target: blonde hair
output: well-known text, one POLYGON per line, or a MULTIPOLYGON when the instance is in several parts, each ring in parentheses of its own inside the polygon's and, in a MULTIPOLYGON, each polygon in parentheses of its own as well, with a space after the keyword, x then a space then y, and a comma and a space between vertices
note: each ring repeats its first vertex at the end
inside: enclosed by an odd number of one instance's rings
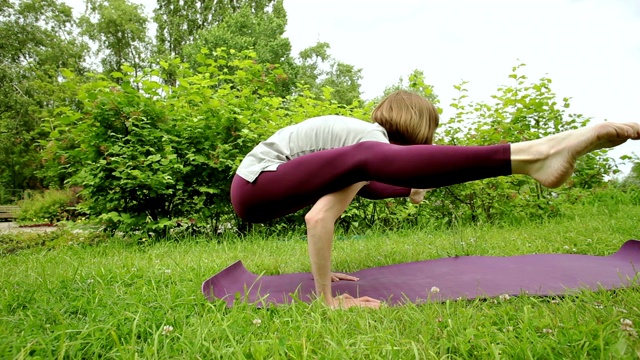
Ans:
POLYGON ((372 121, 381 125, 387 131, 390 142, 401 145, 432 144, 434 133, 439 123, 439 115, 434 105, 422 96, 404 90, 400 90, 392 93, 385 98, 377 105, 372 114, 372 121))

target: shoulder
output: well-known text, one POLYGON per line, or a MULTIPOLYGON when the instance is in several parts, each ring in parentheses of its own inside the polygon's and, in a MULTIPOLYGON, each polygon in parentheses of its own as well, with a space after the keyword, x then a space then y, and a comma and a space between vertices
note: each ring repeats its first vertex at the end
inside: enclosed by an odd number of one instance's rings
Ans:
POLYGON ((334 128, 349 129, 365 131, 370 131, 376 129, 376 124, 355 118, 339 115, 326 115, 308 119, 294 126, 306 127, 329 128, 334 128))

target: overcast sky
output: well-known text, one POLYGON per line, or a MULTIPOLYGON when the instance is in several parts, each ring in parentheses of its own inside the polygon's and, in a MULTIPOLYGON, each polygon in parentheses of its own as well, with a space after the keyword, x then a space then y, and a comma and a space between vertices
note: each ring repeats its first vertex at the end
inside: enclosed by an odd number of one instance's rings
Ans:
MULTIPOLYGON (((598 121, 640 121, 640 0, 352 0, 284 0, 289 22, 285 36, 290 39, 294 54, 318 41, 329 42, 334 58, 363 69, 362 90, 366 99, 381 95, 385 88, 416 69, 424 71, 428 83, 432 84, 441 100, 445 119, 453 113, 449 105, 455 94, 454 85, 466 79, 471 100, 478 101, 488 100, 498 86, 509 83, 507 76, 515 64, 527 63, 524 73, 534 80, 546 75, 553 80, 552 89, 561 97, 572 97, 570 112, 579 113, 598 121)), ((633 144, 627 143, 615 151, 614 155, 640 153, 640 140, 633 144)), ((150 13, 155 5, 154 0, 133 0, 144 5, 150 13)), ((82 0, 72 0, 70 4, 77 4, 82 0)))
MULTIPOLYGON (((285 0, 285 7, 289 16, 287 35, 290 39, 295 53, 319 40, 330 44, 335 58, 363 69, 362 89, 366 98, 372 98, 381 94, 385 87, 396 82, 401 75, 405 77, 414 69, 422 69, 441 100, 445 119, 454 112, 448 106, 456 93, 452 86, 467 80, 470 98, 475 101, 489 100, 499 85, 509 83, 507 76, 513 66, 522 62, 527 64, 524 73, 534 80, 546 75, 553 80, 552 89, 561 97, 572 97, 570 112, 583 114, 597 121, 640 121, 640 0, 506 0, 502 1, 452 0, 447 1, 405 0, 285 0)), ((635 152, 640 154, 640 141, 624 145, 615 151, 614 156, 635 152)))

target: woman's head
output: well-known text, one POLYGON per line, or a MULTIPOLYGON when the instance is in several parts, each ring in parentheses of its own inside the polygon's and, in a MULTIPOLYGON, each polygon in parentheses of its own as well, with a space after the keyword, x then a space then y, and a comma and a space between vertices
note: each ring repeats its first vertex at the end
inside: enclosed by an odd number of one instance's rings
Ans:
POLYGON ((372 121, 379 124, 386 129, 389 136, 389 140, 393 143, 401 145, 432 144, 433 140, 433 135, 439 123, 439 115, 434 105, 422 96, 404 90, 400 90, 392 93, 383 99, 374 110, 372 114, 372 121))

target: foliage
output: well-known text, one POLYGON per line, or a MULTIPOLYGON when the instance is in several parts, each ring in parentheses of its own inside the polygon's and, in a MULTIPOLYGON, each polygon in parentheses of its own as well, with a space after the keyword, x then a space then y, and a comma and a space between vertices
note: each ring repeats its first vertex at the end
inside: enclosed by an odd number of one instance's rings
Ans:
POLYGON ((24 191, 20 189, 9 189, 0 187, 0 205, 10 205, 15 204, 18 200, 22 198, 24 191))
MULTIPOLYGON (((437 106, 440 102, 438 97, 434 90, 434 87, 426 82, 425 75, 422 70, 415 69, 408 75, 406 83, 404 78, 400 77, 397 83, 390 86, 386 87, 382 95, 374 99, 373 102, 377 104, 379 102, 385 97, 395 91, 403 90, 417 93, 427 99, 435 105, 437 106)), ((442 113, 442 109, 438 108, 439 112, 442 113)))
MULTIPOLYGON (((286 14, 282 1, 250 0, 228 2, 201 0, 167 0, 158 2, 154 19, 157 25, 155 60, 149 63, 150 42, 147 35, 147 20, 140 7, 127 0, 88 0, 84 14, 78 19, 74 19, 71 8, 54 0, 4 1, 0 9, 0 34, 5 40, 0 45, 0 159, 0 188, 3 193, 25 189, 63 188, 67 180, 74 175, 66 156, 55 156, 50 151, 74 151, 77 144, 73 138, 65 138, 63 142, 51 144, 44 140, 49 133, 65 133, 56 118, 66 110, 53 114, 55 108, 78 112, 85 106, 75 95, 89 66, 94 62, 86 57, 91 54, 99 57, 103 74, 109 77, 112 72, 120 73, 123 65, 134 70, 126 76, 149 79, 155 75, 142 70, 148 67, 154 69, 156 74, 167 84, 177 88, 177 73, 183 71, 182 58, 194 69, 201 68, 202 47, 215 54, 220 48, 254 51, 255 55, 252 59, 266 68, 266 72, 277 77, 276 81, 271 81, 268 95, 284 103, 291 94, 296 98, 306 98, 309 109, 297 109, 302 114, 313 114, 312 93, 320 103, 332 91, 325 87, 320 97, 315 83, 305 83, 306 88, 296 89, 300 67, 290 55, 290 42, 283 36, 286 23, 286 14), (61 68, 69 69, 76 75, 71 85, 60 73, 61 68), (91 41, 93 52, 85 41, 91 41), (165 59, 161 67, 158 59, 165 59)), ((354 73, 348 65, 340 64, 329 77, 335 94, 341 93, 339 79, 345 74, 354 73)), ((217 73, 233 73, 235 68, 224 69, 228 64, 217 63, 217 73)), ((343 95, 334 95, 339 102, 351 104, 357 96, 341 102, 343 95)), ((124 76, 108 78, 119 87, 124 76)), ((218 78, 219 83, 230 83, 230 79, 218 78)), ((142 92, 141 83, 132 82, 142 92)), ((359 88, 359 84, 353 83, 347 86, 359 88)), ((336 108, 337 113, 344 110, 336 108)))
POLYGON ((342 108, 335 104, 314 100, 307 94, 283 98, 271 95, 282 75, 281 69, 255 62, 255 53, 220 49, 208 58, 206 49, 197 58, 201 65, 195 70, 180 62, 160 64, 165 69, 173 65, 179 68, 177 86, 169 86, 160 79, 161 72, 157 69, 134 77, 131 67, 123 67, 123 71, 111 73, 111 79, 97 74, 85 84, 71 73, 66 73, 66 84, 83 103, 81 109, 59 108, 47 146, 45 162, 51 177, 59 173, 74 174, 68 184, 83 186, 83 210, 103 221, 109 229, 141 230, 162 234, 175 227, 219 226, 235 220, 230 207, 229 193, 230 183, 236 168, 246 153, 261 140, 282 127, 310 117, 334 113, 363 117, 365 113, 359 109, 342 108))
MULTIPOLYGON (((215 1, 211 0, 159 0, 154 19, 157 25, 155 61, 148 61, 150 42, 147 37, 147 21, 140 6, 125 0, 89 0, 85 14, 77 22, 68 6, 53 0, 4 1, 0 12, 0 91, 0 194, 26 189, 63 188, 68 185, 83 185, 86 202, 81 206, 113 229, 136 229, 162 233, 175 226, 187 231, 196 227, 249 229, 245 224, 238 224, 229 206, 228 191, 231 176, 243 155, 278 128, 318 115, 339 114, 365 119, 380 98, 364 103, 360 98, 361 70, 332 58, 329 44, 320 42, 291 57, 291 44, 284 34, 287 19, 282 0, 215 1), (89 48, 79 33, 96 43, 104 74, 85 77, 89 48)), ((564 203, 574 201, 593 188, 604 186, 606 177, 617 170, 604 151, 582 157, 568 186, 550 191, 523 177, 498 178, 430 191, 425 206, 406 206, 404 199, 373 202, 359 199, 343 216, 340 223, 347 230, 373 225, 390 226, 412 224, 420 218, 440 223, 497 221, 501 219, 543 219, 559 215, 564 203)), ((499 88, 492 102, 466 102, 464 83, 457 86, 461 96, 452 105, 457 111, 436 135, 440 144, 482 145, 533 139, 586 124, 589 119, 577 114, 566 114, 570 99, 557 100, 548 77, 532 83, 515 68, 510 76, 515 83, 499 88)), ((416 70, 385 90, 385 94, 400 88, 415 91, 438 105, 439 99, 422 71, 416 70)), ((299 213, 273 224, 285 228, 304 224, 299 213)), ((632 189, 637 179, 629 176, 619 188, 632 189)))
POLYGON ((623 189, 636 190, 640 190, 640 157, 636 154, 630 155, 625 155, 621 157, 621 160, 631 164, 631 168, 628 174, 623 178, 615 182, 619 187, 623 189))
POLYGON ((283 72, 275 91, 277 95, 284 97, 307 88, 318 99, 330 99, 340 104, 348 106, 361 101, 360 82, 362 78, 361 69, 357 69, 352 65, 338 61, 329 54, 329 44, 322 42, 301 51, 295 60, 291 55, 291 45, 289 39, 284 36, 287 20, 286 12, 282 0, 270 2, 248 2, 240 3, 233 12, 229 12, 216 23, 199 31, 193 37, 193 41, 184 45, 182 51, 183 60, 193 66, 197 66, 197 56, 203 48, 213 53, 218 48, 255 51, 257 62, 273 66, 278 65, 283 72))
POLYGON ((227 1, 205 0, 159 0, 154 11, 154 20, 157 26, 156 33, 156 53, 167 58, 174 58, 183 59, 183 51, 185 45, 193 43, 196 36, 200 31, 208 29, 215 25, 220 23, 234 13, 246 7, 257 13, 264 13, 276 0, 241 0, 227 1))
POLYGON ((300 84, 308 86, 310 91, 318 98, 323 98, 332 100, 344 105, 351 105, 361 100, 360 82, 362 78, 362 69, 357 69, 352 65, 341 62, 332 57, 329 53, 330 45, 325 42, 318 42, 318 43, 301 51, 298 55, 296 73, 295 78, 300 84))
POLYGON ((24 199, 18 202, 20 209, 17 218, 18 223, 23 224, 37 224, 48 223, 52 224, 60 221, 75 219, 75 207, 79 201, 76 196, 78 189, 70 189, 68 190, 49 190, 41 192, 28 192, 24 199))
MULTIPOLYGON (((244 155, 258 143, 280 128, 318 115, 339 114, 366 119, 376 101, 369 102, 363 108, 356 105, 346 107, 328 99, 318 99, 309 88, 303 88, 295 95, 280 97, 275 91, 284 74, 282 68, 257 62, 255 53, 247 51, 240 53, 222 48, 210 54, 205 48, 196 57, 198 65, 195 69, 176 60, 171 63, 161 62, 161 68, 136 75, 130 66, 108 77, 96 75, 86 84, 68 72, 65 84, 82 102, 81 108, 60 107, 49 140, 42 143, 46 148, 44 161, 49 177, 73 175, 68 184, 84 187, 83 194, 88 201, 80 207, 113 230, 144 231, 161 236, 176 228, 183 232, 199 229, 249 229, 234 216, 230 206, 229 189, 234 172, 244 155), (176 86, 171 86, 161 78, 168 67, 178 69, 176 86)), ((435 224, 448 225, 464 222, 520 221, 524 219, 546 219, 560 214, 562 204, 579 199, 582 190, 602 186, 605 176, 613 167, 603 153, 589 156, 580 163, 570 186, 553 190, 543 188, 531 179, 515 176, 462 184, 429 192, 423 206, 407 206, 404 199, 378 201, 358 200, 343 215, 339 223, 344 230, 355 230, 375 225, 386 227, 408 226, 425 220, 435 224)), ((458 112, 440 131, 439 142, 463 145, 481 145, 532 139, 584 125, 588 120, 580 115, 565 115, 568 99, 559 107, 550 88, 550 79, 543 78, 538 83, 528 84, 526 77, 514 73, 515 85, 500 88, 493 104, 483 103, 463 104, 465 89, 460 85, 461 96, 454 105, 458 112)), ((439 103, 432 87, 425 82, 423 73, 416 71, 409 76, 408 88, 439 103)), ((299 213, 268 225, 286 228, 305 224, 299 213)))
POLYGON ((145 68, 148 60, 150 48, 150 40, 147 35, 147 28, 148 18, 144 15, 142 5, 132 3, 128 0, 86 0, 87 9, 85 13, 79 20, 79 24, 82 29, 82 33, 97 44, 95 55, 101 58, 102 71, 107 74, 120 70, 122 65, 129 65, 138 70, 145 68))
POLYGON ((76 36, 75 21, 70 7, 55 0, 29 0, 27 1, 3 1, 0 12, 0 63, 0 188, 17 190, 29 188, 37 188, 43 185, 33 173, 39 168, 38 148, 33 145, 44 136, 40 128, 49 110, 67 101, 67 93, 59 86, 59 69, 64 66, 80 73, 84 71, 82 63, 88 47, 76 36))
POLYGON ((290 55, 291 51, 291 45, 289 39, 283 36, 287 22, 286 14, 282 0, 273 2, 270 9, 265 2, 264 7, 256 8, 254 4, 247 2, 241 5, 235 12, 228 14, 216 24, 199 32, 194 38, 193 44, 185 44, 183 51, 185 62, 195 67, 199 66, 197 58, 203 48, 213 53, 220 48, 233 49, 237 51, 250 50, 256 52, 255 61, 262 64, 274 66, 278 65, 283 72, 276 88, 278 95, 285 96, 291 93, 291 89, 295 84, 290 77, 294 65, 290 55))
MULTIPOLYGON (((517 72, 521 65, 513 68, 509 76, 516 84, 498 88, 498 93, 492 96, 494 103, 476 102, 465 104, 466 92, 465 83, 455 86, 460 94, 452 105, 457 111, 441 129, 437 142, 454 145, 487 145, 532 140, 559 132, 585 126, 590 119, 578 114, 565 114, 570 105, 569 98, 562 99, 562 104, 558 104, 555 93, 550 90, 551 78, 542 78, 537 82, 529 83, 527 77, 517 72)), ((575 189, 589 189, 601 186, 605 183, 605 177, 615 169, 611 159, 606 156, 605 150, 582 157, 579 161, 573 177, 565 187, 558 189, 548 189, 541 186, 534 180, 523 176, 502 177, 462 184, 435 190, 430 195, 427 211, 451 221, 493 221, 502 217, 513 217, 525 219, 543 219, 559 215, 560 204, 570 197, 569 193, 575 189)))

